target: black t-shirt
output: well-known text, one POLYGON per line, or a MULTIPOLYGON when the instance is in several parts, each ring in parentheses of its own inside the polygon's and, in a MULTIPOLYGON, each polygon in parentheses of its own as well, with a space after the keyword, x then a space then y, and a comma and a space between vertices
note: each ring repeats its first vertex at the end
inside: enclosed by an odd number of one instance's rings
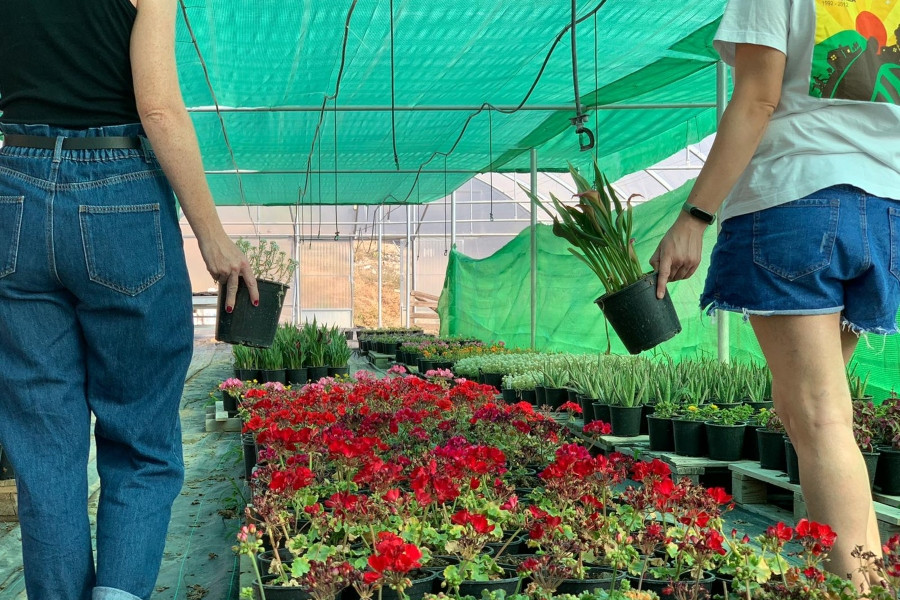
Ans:
POLYGON ((40 124, 75 129, 139 122, 134 93, 129 50, 131 33, 137 11, 129 0, 0 0, 0 112, 0 122, 23 124, 40 124))

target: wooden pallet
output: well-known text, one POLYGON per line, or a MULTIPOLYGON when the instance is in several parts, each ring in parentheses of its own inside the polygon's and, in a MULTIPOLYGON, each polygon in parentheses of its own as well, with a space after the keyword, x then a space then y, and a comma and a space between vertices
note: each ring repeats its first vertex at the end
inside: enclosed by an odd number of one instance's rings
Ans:
POLYGON ((723 461, 713 460, 707 457, 696 457, 682 456, 675 453, 650 450, 649 443, 638 443, 618 446, 614 447, 616 451, 632 456, 638 459, 647 461, 655 459, 659 459, 669 465, 672 478, 676 480, 685 477, 689 478, 692 482, 699 485, 702 477, 713 476, 721 476, 728 472, 728 467, 734 463, 723 461))
POLYGON ((0 521, 7 522, 14 521, 18 521, 18 509, 16 484, 14 479, 8 479, 6 480, 0 480, 0 521))
MULTIPOLYGON (((642 445, 645 446, 649 443, 649 435, 642 435, 630 437, 621 437, 609 435, 603 435, 596 437, 587 436, 583 432, 583 420, 579 418, 571 420, 568 424, 570 429, 577 438, 586 446, 592 446, 599 449, 605 453, 620 451, 616 448, 642 445)), ((560 420, 567 420, 569 416, 564 413, 558 413, 561 415, 560 420)))
POLYGON ((205 427, 205 432, 240 432, 242 429, 242 423, 239 417, 232 417, 224 408, 223 401, 216 401, 215 407, 209 407, 206 412, 205 427))
MULTIPOLYGON (((743 461, 731 464, 732 480, 732 494, 736 503, 748 506, 766 504, 770 486, 775 486, 793 493, 793 515, 796 520, 807 516, 806 504, 799 484, 790 483, 786 474, 778 470, 762 469, 756 461, 743 461)), ((900 498, 875 493, 874 507, 882 539, 886 539, 900 532, 900 498), (896 504, 891 505, 881 502, 887 499, 896 504)))

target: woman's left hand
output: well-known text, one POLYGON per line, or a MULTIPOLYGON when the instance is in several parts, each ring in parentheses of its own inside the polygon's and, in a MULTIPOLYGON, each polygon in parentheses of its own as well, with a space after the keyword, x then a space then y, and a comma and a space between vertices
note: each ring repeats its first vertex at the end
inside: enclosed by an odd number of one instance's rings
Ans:
POLYGON ((649 262, 658 273, 657 290, 657 298, 662 299, 665 295, 667 282, 677 281, 689 278, 696 270, 701 260, 703 236, 707 225, 698 219, 682 212, 672 226, 664 236, 649 262))

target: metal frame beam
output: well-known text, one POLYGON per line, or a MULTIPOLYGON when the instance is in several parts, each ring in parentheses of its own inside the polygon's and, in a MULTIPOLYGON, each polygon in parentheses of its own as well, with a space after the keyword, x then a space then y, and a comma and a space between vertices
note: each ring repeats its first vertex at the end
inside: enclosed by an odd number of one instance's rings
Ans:
MULTIPOLYGON (((307 106, 242 107, 227 107, 203 106, 191 107, 186 110, 192 113, 282 113, 299 112, 303 113, 340 112, 472 112, 492 110, 499 113, 526 112, 548 112, 573 111, 574 107, 570 104, 527 105, 520 107, 513 105, 499 105, 493 106, 485 104, 482 105, 433 105, 411 106, 369 105, 307 106)), ((696 103, 642 103, 583 106, 587 110, 647 110, 670 109, 701 109, 714 108, 718 105, 714 102, 696 103)))

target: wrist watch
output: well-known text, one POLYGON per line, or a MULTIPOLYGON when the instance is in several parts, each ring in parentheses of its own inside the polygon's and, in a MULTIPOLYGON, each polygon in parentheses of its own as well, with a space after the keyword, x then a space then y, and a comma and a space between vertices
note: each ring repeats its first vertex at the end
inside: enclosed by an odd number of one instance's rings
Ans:
POLYGON ((688 202, 684 202, 681 209, 693 217, 702 221, 708 225, 713 224, 716 218, 715 214, 712 214, 688 202))

